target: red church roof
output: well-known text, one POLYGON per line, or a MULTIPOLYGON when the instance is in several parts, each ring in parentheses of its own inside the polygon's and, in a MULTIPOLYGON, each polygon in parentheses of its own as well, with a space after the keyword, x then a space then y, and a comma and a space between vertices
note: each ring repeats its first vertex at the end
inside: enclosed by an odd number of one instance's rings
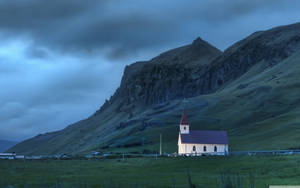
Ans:
POLYGON ((189 125, 186 114, 186 110, 185 108, 182 116, 181 125, 189 125))

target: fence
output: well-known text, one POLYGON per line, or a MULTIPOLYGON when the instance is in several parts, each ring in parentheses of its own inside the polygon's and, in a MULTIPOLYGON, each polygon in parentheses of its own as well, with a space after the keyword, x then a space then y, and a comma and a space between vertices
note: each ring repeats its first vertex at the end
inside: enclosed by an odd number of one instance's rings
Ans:
POLYGON ((259 155, 285 155, 300 154, 300 150, 260 150, 256 151, 233 151, 228 154, 235 156, 246 155, 250 156, 259 155))
POLYGON ((12 157, 8 157, 0 156, 0 159, 8 159, 12 160, 12 159, 35 160, 45 160, 49 159, 56 160, 81 159, 81 160, 104 159, 118 159, 123 160, 127 158, 152 158, 157 159, 160 157, 192 157, 215 156, 245 156, 268 155, 285 155, 300 154, 300 150, 260 150, 256 151, 233 151, 226 153, 222 152, 202 153, 187 153, 179 155, 180 154, 175 153, 169 154, 164 152, 161 156, 157 153, 152 154, 132 153, 103 153, 95 155, 91 154, 83 156, 75 156, 63 154, 61 155, 48 155, 30 156, 12 157))

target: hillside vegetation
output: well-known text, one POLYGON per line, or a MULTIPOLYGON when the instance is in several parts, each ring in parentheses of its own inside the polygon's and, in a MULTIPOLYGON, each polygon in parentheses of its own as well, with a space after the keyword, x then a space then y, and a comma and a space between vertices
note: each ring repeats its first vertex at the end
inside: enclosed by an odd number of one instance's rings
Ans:
POLYGON ((293 148, 300 148, 300 126, 298 118, 300 114, 300 63, 300 23, 257 32, 233 45, 222 53, 201 39, 197 39, 192 44, 166 52, 149 61, 135 63, 125 69, 121 85, 112 97, 93 115, 60 131, 39 135, 23 142, 10 150, 26 154, 46 154, 63 153, 80 154, 95 150, 122 151, 142 151, 146 152, 158 151, 159 135, 163 134, 163 151, 168 152, 177 152, 178 126, 183 109, 186 107, 191 129, 207 129, 226 130, 229 136, 230 150, 286 149, 293 148))

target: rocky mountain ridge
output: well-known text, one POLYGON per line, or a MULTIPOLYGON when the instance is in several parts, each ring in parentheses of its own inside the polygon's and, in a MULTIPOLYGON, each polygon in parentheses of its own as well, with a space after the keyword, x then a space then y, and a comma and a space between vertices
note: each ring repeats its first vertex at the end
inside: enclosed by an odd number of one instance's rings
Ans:
POLYGON ((229 48, 223 53, 200 38, 195 39, 192 44, 165 52, 149 61, 137 62, 129 66, 126 66, 120 87, 115 93, 111 100, 106 103, 103 107, 113 103, 116 98, 124 98, 120 107, 127 106, 120 110, 126 111, 129 107, 130 109, 135 102, 141 102, 146 105, 159 104, 171 100, 183 98, 187 98, 214 92, 224 84, 239 77, 249 70, 254 65, 262 61, 266 61, 271 67, 289 56, 300 48, 300 24, 294 24, 276 28, 263 32, 256 32, 245 39, 238 42, 229 48))
POLYGON ((109 104, 113 103, 116 99, 121 97, 122 101, 119 107, 121 111, 125 111, 136 103, 141 103, 144 105, 150 105, 162 103, 171 100, 182 98, 192 97, 200 94, 196 87, 195 79, 197 75, 196 69, 206 69, 211 61, 222 54, 222 52, 205 41, 198 37, 198 38, 194 40, 192 44, 180 47, 163 53, 149 61, 137 62, 128 66, 126 66, 120 86, 110 100, 105 103, 102 110, 109 104))
MULTIPOLYGON (((261 121, 272 119, 282 114, 282 101, 277 103, 270 102, 281 97, 274 94, 273 90, 285 91, 281 88, 293 88, 294 92, 298 92, 293 82, 285 81, 286 85, 280 85, 278 80, 272 85, 264 85, 272 82, 259 80, 262 86, 253 84, 248 88, 249 83, 256 75, 269 76, 267 73, 279 65, 286 66, 289 72, 298 70, 292 57, 300 51, 300 23, 299 23, 254 33, 248 37, 236 43, 227 49, 223 53, 199 38, 189 45, 174 49, 164 53, 148 61, 138 62, 126 67, 120 86, 112 97, 92 116, 87 119, 74 124, 61 131, 38 136, 22 143, 13 148, 16 152, 29 153, 56 153, 60 152, 78 153, 105 148, 130 146, 134 148, 142 137, 147 137, 149 147, 156 144, 155 136, 158 130, 163 130, 165 134, 170 135, 169 142, 176 142, 176 131, 174 126, 181 113, 180 99, 187 98, 195 103, 191 108, 199 114, 190 120, 201 125, 209 125, 212 121, 215 129, 222 121, 222 129, 228 130, 237 129, 242 124, 252 123, 249 127, 261 121), (241 105, 231 108, 240 108, 247 112, 245 116, 236 117, 232 120, 232 112, 236 109, 223 109, 227 104, 238 105, 235 101, 240 101, 241 105), (279 111, 264 116, 265 112, 252 114, 251 110, 260 111, 265 109, 268 104, 279 111), (246 104, 251 101, 247 110, 242 104, 246 104), (262 99, 267 100, 271 98, 269 102, 259 101, 262 99), (223 118, 217 118, 218 113, 223 118), (205 117, 198 115, 205 113, 205 117), (258 70, 252 70, 258 66, 258 70), (230 96, 236 93, 236 97, 230 96), (294 85, 287 85, 292 82, 294 85), (31 146, 35 146, 33 151, 31 146)), ((238 131, 228 134, 233 139, 243 134, 238 131)), ((288 76, 284 77, 284 73, 280 73, 284 80, 288 80, 288 76)), ((273 76, 266 80, 273 80, 273 76)), ((285 104, 290 105, 291 101, 285 104)))

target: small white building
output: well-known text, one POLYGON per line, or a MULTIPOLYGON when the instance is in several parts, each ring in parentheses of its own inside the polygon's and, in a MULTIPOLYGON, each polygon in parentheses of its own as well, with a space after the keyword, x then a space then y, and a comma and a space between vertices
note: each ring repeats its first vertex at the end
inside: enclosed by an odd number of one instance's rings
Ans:
POLYGON ((9 159, 10 160, 15 159, 16 154, 14 153, 0 153, 0 159, 9 159))
POLYGON ((25 156, 23 155, 17 155, 16 154, 15 159, 25 159, 25 156))
POLYGON ((197 156, 206 155, 226 155, 228 152, 228 140, 226 131, 216 131, 208 130, 204 131, 196 130, 190 130, 190 126, 187 120, 186 111, 187 110, 184 110, 181 121, 180 126, 178 141, 178 154, 181 155, 197 156))

